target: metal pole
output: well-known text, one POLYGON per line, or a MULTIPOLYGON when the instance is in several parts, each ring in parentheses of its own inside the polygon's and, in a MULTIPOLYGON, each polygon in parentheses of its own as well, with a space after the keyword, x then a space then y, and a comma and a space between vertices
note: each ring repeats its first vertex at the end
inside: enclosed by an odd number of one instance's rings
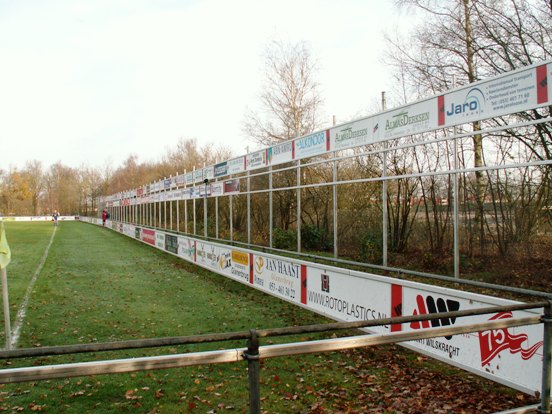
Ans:
POLYGON ((230 195, 229 198, 229 217, 230 235, 230 241, 233 241, 233 195, 230 195))
POLYGON ((270 166, 269 169, 269 247, 272 248, 273 246, 273 179, 272 166, 270 166))
POLYGON ((301 253, 301 192, 300 188, 301 182, 301 162, 299 159, 297 162, 297 191, 296 189, 297 208, 297 252, 301 253))
POLYGON ((187 203, 187 199, 185 199, 184 201, 184 205, 185 223, 185 232, 187 235, 188 231, 188 212, 187 203))
POLYGON ((179 206, 179 198, 177 198, 176 203, 176 231, 179 232, 180 232, 180 223, 179 206))
MULTIPOLYGON (((460 264, 459 241, 459 177, 458 172, 455 172, 453 176, 453 196, 454 200, 453 225, 453 230, 454 258, 454 278, 460 278, 460 264)), ((455 136, 453 142, 454 170, 457 171, 458 169, 458 158, 457 137, 456 139, 457 132, 457 128, 455 125, 454 130, 454 134, 455 136)))
POLYGON ((248 169, 247 174, 247 242, 250 246, 251 242, 251 187, 250 172, 248 169))
POLYGON ((206 238, 208 237, 207 226, 208 225, 207 220, 207 183, 205 183, 205 185, 204 192, 205 190, 204 199, 204 220, 203 224, 204 228, 204 237, 206 238))
MULTIPOLYGON (((338 219, 337 210, 338 206, 337 195, 337 160, 336 162, 337 154, 337 150, 332 154, 334 155, 333 168, 333 228, 333 233, 334 253, 334 257, 337 258, 338 256, 338 219)), ((335 116, 334 118, 334 126, 335 124, 335 116)))
MULTIPOLYGON (((453 176, 453 196, 454 200, 453 211, 453 243, 454 253, 453 251, 454 259, 454 278, 460 278, 460 265, 459 242, 459 200, 458 195, 459 191, 458 184, 459 186, 458 163, 457 127, 455 124, 453 131, 454 136, 453 143, 453 152, 454 160, 453 165, 455 172, 453 176)), ((453 90, 456 86, 456 78, 453 74, 453 90)))
POLYGON ((11 350, 11 331, 9 309, 8 287, 7 282, 7 272, 5 267, 1 269, 2 288, 3 304, 4 309, 5 331, 6 342, 5 349, 7 350, 11 350))
POLYGON ((219 236, 219 196, 216 196, 215 199, 215 225, 216 231, 215 236, 218 240, 219 236))
MULTIPOLYGON (((388 266, 388 220, 387 197, 387 154, 388 142, 384 140, 383 164, 382 179, 383 177, 382 188, 382 252, 383 266, 386 267, 388 266)), ((382 110, 386 111, 386 106, 385 91, 382 91, 382 110)))
POLYGON ((248 364, 249 394, 249 414, 260 414, 261 410, 260 403, 260 368, 259 345, 259 339, 256 330, 250 330, 251 336, 248 342, 248 346, 247 351, 243 353, 243 357, 247 360, 248 364))
POLYGON ((549 301, 549 305, 544 308, 544 315, 542 319, 543 323, 543 362, 541 390, 541 404, 539 408, 539 413, 544 414, 551 414, 551 396, 552 356, 552 301, 549 301))
POLYGON ((167 190, 165 185, 165 181, 164 179, 163 186, 164 184, 163 196, 164 214, 163 213, 164 225, 164 229, 167 229, 167 190))
POLYGON ((194 197, 192 201, 193 207, 193 234, 196 235, 196 198, 194 197))

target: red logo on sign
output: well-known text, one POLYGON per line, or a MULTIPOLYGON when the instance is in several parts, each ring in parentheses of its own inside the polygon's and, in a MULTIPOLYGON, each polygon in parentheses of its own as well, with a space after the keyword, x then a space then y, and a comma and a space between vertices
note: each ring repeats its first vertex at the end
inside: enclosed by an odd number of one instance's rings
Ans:
MULTIPOLYGON (((509 349, 511 354, 520 353, 523 360, 527 360, 531 358, 543 344, 543 341, 538 342, 529 348, 525 349, 522 347, 522 343, 528 340, 528 336, 525 334, 512 335, 507 328, 503 328, 490 331, 479 332, 480 349, 481 355, 482 366, 487 365, 491 361, 501 352, 506 349, 509 349)), ((488 320, 508 319, 513 317, 512 312, 500 312, 488 320)))

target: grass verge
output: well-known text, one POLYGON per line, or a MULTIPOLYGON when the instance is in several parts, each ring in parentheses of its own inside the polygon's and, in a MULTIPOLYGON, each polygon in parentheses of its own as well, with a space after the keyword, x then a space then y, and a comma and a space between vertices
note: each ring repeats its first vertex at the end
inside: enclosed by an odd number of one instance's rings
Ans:
MULTIPOLYGON (((21 337, 21 347, 69 344, 234 331, 255 328, 266 328, 325 322, 324 318, 220 276, 200 269, 179 259, 106 229, 80 223, 61 223, 45 265, 34 289, 21 337)), ((454 370, 454 376, 434 370, 426 358, 419 359, 395 346, 345 352, 274 359, 262 362, 261 387, 263 411, 273 413, 317 412, 427 412, 429 398, 441 408, 445 405, 469 412, 489 412, 524 404, 519 400, 525 396, 454 370), (456 384, 456 392, 452 395, 444 385, 456 384), (429 372, 421 380, 418 372, 429 372), (460 401, 458 395, 471 396, 460 401), (448 395, 447 399, 439 399, 440 394, 448 395)), ((0 387, 0 411, 37 411, 57 413, 112 412, 176 413, 187 412, 247 412, 248 397, 246 362, 127 374, 121 374, 7 385, 0 387)), ((3 367, 23 366, 165 354, 232 347, 243 347, 246 343, 234 342, 207 345, 89 354, 21 360, 1 361, 3 367)), ((20 256, 28 256, 29 263, 35 259, 35 252, 25 252, 26 243, 21 233, 31 232, 35 223, 23 225, 16 223, 10 226, 9 240, 15 263, 9 267, 10 277, 16 279, 23 268, 20 256)), ((320 336, 289 337, 286 341, 316 339, 320 336)))

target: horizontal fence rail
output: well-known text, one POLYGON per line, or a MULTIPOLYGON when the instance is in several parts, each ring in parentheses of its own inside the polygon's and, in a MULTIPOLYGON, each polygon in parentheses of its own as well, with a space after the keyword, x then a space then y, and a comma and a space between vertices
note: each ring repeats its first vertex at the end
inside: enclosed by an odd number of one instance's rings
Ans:
MULTIPOLYGON (((414 332, 396 332, 378 335, 362 335, 274 345, 260 346, 258 339, 300 333, 328 332, 334 330, 360 328, 369 325, 380 325, 432 320, 447 317, 465 317, 485 313, 503 312, 526 309, 545 308, 550 316, 550 302, 538 302, 529 304, 464 311, 450 312, 446 314, 411 317, 401 317, 351 323, 324 324, 243 332, 236 332, 225 334, 201 335, 176 338, 163 338, 149 341, 126 341, 121 344, 136 346, 139 342, 143 342, 143 348, 148 347, 156 340, 156 346, 181 343, 182 338, 186 338, 185 343, 203 343, 207 341, 223 341, 239 339, 248 339, 248 347, 170 355, 51 365, 36 367, 11 368, 0 370, 0 384, 84 376, 113 374, 185 367, 196 365, 230 363, 247 361, 249 367, 250 413, 260 413, 260 381, 259 360, 270 358, 328 352, 461 334, 497 330, 544 323, 546 317, 540 316, 499 320, 466 325, 435 328, 414 332)), ((1 358, 28 356, 58 355, 62 353, 84 352, 85 345, 74 347, 46 347, 32 354, 25 349, 22 356, 12 351, 0 353, 1 358)), ((113 347, 113 342, 88 348, 88 353, 100 350, 128 349, 124 347, 113 347)), ((544 392, 539 412, 544 413, 550 409, 550 393, 548 388, 548 398, 544 392)))
MULTIPOLYGON (((174 337, 133 340, 103 343, 85 344, 32 348, 28 348, 0 351, 0 359, 8 359, 30 357, 47 356, 108 351, 151 348, 180 345, 186 345, 219 342, 233 340, 243 340, 251 338, 251 330, 243 331, 174 337)), ((456 318, 493 313, 498 311, 505 312, 544 308, 549 306, 549 302, 541 301, 542 302, 524 303, 507 306, 485 308, 425 315, 409 316, 350 322, 342 322, 268 329, 256 329, 256 335, 260 338, 276 337, 310 333, 319 333, 343 330, 358 329, 378 326, 445 319, 446 318, 456 318)))

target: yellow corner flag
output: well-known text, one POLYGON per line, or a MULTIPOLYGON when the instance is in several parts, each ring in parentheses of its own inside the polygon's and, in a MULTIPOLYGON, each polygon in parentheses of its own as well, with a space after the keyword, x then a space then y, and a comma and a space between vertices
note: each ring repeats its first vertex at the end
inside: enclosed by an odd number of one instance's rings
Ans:
POLYGON ((11 259, 11 252, 7 240, 5 233, 4 224, 1 220, 0 222, 0 268, 5 268, 9 263, 11 259))

